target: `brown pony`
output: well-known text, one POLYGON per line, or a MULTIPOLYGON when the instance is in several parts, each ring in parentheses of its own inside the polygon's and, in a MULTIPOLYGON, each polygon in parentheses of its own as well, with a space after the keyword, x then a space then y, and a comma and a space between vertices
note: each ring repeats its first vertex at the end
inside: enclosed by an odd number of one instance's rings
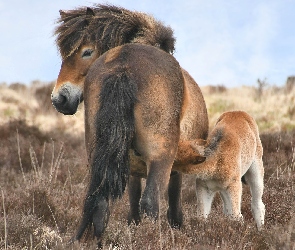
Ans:
POLYGON ((67 114, 74 114, 80 102, 84 99, 85 105, 85 133, 86 147, 91 168, 91 179, 85 201, 82 220, 75 238, 79 240, 87 229, 94 225, 94 234, 100 240, 107 224, 109 212, 109 201, 121 197, 128 182, 130 206, 128 222, 139 223, 141 212, 157 219, 159 211, 159 196, 168 189, 169 207, 167 212, 168 220, 172 227, 180 227, 182 223, 181 194, 182 175, 176 171, 171 171, 178 148, 178 142, 200 138, 206 139, 208 131, 208 119, 205 103, 199 87, 186 71, 181 68, 173 56, 169 54, 174 51, 174 40, 172 30, 145 14, 111 6, 99 5, 93 8, 81 8, 66 12, 61 11, 60 23, 56 30, 57 42, 63 59, 61 69, 52 96, 52 103, 58 111, 67 114), (145 190, 141 191, 141 178, 147 178, 145 190))

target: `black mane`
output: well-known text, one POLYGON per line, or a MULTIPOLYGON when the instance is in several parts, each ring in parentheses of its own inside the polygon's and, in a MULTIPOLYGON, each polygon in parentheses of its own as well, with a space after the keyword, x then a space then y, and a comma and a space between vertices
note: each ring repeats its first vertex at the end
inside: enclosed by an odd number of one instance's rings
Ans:
POLYGON ((174 49, 175 39, 171 28, 163 25, 160 21, 155 20, 152 16, 140 12, 132 11, 123 8, 110 5, 103 5, 99 4, 91 8, 87 7, 83 7, 68 11, 60 11, 60 17, 57 21, 58 25, 53 33, 57 36, 56 41, 63 59, 69 56, 80 47, 83 43, 88 44, 94 44, 100 53, 101 54, 114 47, 127 43, 140 43, 155 46, 169 53, 173 53, 174 49))

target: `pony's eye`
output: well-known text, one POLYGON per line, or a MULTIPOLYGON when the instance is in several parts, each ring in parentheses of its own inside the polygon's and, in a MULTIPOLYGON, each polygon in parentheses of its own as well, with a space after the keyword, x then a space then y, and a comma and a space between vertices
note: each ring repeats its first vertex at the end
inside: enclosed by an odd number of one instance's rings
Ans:
POLYGON ((94 51, 90 49, 86 49, 82 54, 82 58, 86 58, 91 56, 93 52, 94 51))

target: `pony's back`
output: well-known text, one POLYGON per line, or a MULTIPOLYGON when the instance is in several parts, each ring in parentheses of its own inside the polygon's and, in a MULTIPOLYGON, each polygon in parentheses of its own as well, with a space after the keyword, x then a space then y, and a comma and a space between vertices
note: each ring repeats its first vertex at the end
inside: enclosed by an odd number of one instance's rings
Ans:
MULTIPOLYGON (((173 56, 159 49, 152 46, 137 44, 126 44, 110 50, 97 59, 88 72, 84 86, 85 118, 85 128, 87 149, 91 168, 91 179, 84 207, 83 219, 77 234, 77 239, 81 238, 85 230, 90 227, 95 210, 101 200, 116 199, 121 197, 124 192, 131 171, 135 166, 130 165, 129 156, 130 149, 135 151, 146 164, 142 167, 149 169, 149 172, 161 171, 152 175, 160 190, 168 184, 170 174, 177 148, 180 132, 179 128, 184 84, 180 66, 173 56)), ((141 200, 143 209, 151 206, 145 203, 150 202, 151 198, 143 196, 141 200)))

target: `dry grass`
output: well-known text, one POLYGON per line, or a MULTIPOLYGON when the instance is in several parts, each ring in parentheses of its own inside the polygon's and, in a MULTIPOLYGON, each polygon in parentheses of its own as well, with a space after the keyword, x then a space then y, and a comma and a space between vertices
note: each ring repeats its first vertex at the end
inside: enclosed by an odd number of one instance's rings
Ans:
POLYGON ((273 86, 264 87, 263 90, 257 91, 258 88, 246 86, 242 86, 237 88, 231 88, 218 92, 212 92, 211 87, 203 87, 203 91, 208 110, 210 121, 210 125, 213 126, 218 117, 225 111, 234 110, 243 110, 250 113, 256 120, 261 132, 270 133, 280 131, 289 131, 295 129, 295 88, 288 92, 286 92, 284 87, 280 88, 273 86), (257 96, 257 92, 259 92, 259 99, 257 96))
MULTIPOLYGON (((29 87, 19 85, 9 86, 0 86, 0 141, 1 145, 0 160, 1 212, 0 223, 0 249, 95 249, 95 241, 67 245, 75 232, 80 216, 88 179, 88 170, 83 137, 83 111, 72 117, 66 117, 50 109, 48 94, 51 86, 36 83, 29 87)), ((193 176, 185 176, 183 186, 184 225, 180 230, 170 229, 166 219, 167 205, 165 201, 161 202, 161 215, 159 221, 154 222, 145 217, 139 226, 127 226, 128 197, 124 195, 122 199, 111 205, 111 217, 103 241, 103 249, 295 249, 295 122, 294 89, 286 93, 283 88, 268 87, 264 89, 258 101, 255 88, 243 87, 234 89, 216 88, 203 88, 209 112, 210 124, 213 125, 218 116, 224 111, 236 109, 243 109, 255 117, 261 130, 261 137, 264 148, 265 182, 264 202, 266 206, 266 220, 265 229, 261 232, 257 232, 250 208, 251 195, 248 186, 244 185, 242 207, 244 223, 234 222, 222 215, 222 205, 219 195, 215 198, 212 209, 212 213, 207 221, 197 220, 196 213, 194 181, 193 176)))

